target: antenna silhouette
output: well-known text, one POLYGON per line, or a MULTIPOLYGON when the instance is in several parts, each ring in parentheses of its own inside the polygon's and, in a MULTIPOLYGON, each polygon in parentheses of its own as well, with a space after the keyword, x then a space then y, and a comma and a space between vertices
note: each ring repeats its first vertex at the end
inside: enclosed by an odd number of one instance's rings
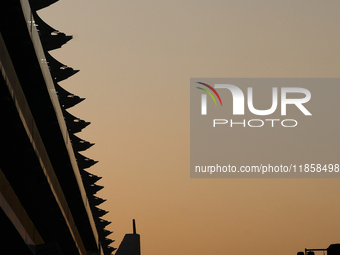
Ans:
POLYGON ((136 234, 136 228, 135 219, 133 219, 133 234, 136 234))
POLYGON ((141 255, 140 242, 140 235, 136 233, 136 224, 135 219, 132 220, 133 226, 133 231, 132 235, 131 233, 125 235, 115 255, 141 255))

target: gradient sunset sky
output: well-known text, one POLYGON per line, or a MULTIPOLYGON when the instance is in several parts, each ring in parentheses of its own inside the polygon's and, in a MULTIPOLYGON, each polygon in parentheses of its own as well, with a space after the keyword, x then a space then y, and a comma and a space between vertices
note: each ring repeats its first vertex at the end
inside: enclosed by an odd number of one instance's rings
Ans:
POLYGON ((107 228, 115 232, 109 237, 117 241, 112 244, 117 248, 125 234, 132 232, 132 218, 136 219, 137 231, 141 236, 142 255, 213 255, 231 254, 292 255, 305 248, 327 248, 329 244, 339 242, 340 180, 336 179, 190 179, 189 165, 190 161, 189 92, 190 78, 209 78, 284 77, 315 78, 339 77, 340 63, 340 0, 334 0, 205 0, 150 0, 146 1, 114 0, 62 0, 38 12, 41 18, 54 28, 75 38, 59 49, 49 52, 59 61, 81 72, 60 83, 63 88, 87 100, 69 110, 75 116, 93 123, 80 133, 79 137, 97 144, 83 154, 100 162, 88 170, 104 178, 97 183, 106 187, 97 195, 108 200, 100 207, 111 212, 104 217, 113 223, 107 228))

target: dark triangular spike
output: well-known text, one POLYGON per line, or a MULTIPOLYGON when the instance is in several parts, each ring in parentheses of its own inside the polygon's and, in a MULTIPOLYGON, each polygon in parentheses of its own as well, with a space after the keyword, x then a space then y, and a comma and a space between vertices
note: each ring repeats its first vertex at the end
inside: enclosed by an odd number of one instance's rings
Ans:
POLYGON ((100 228, 104 228, 112 223, 113 222, 110 222, 106 220, 98 218, 98 221, 96 223, 100 228))
POLYGON ((89 157, 86 157, 83 155, 77 152, 76 151, 75 155, 77 159, 77 160, 82 161, 92 161, 94 160, 87 158, 89 157))
POLYGON ((110 239, 108 238, 104 238, 102 241, 103 245, 107 246, 114 242, 115 240, 110 239))
POLYGON ((79 72, 79 70, 74 70, 74 69, 70 67, 65 67, 67 68, 57 69, 50 69, 52 78, 54 78, 55 81, 58 82, 62 81, 79 72))
POLYGON ((74 122, 76 120, 80 120, 80 119, 76 117, 67 111, 65 110, 63 110, 63 113, 65 121, 70 122, 74 122))
POLYGON ((77 151, 84 151, 88 149, 89 148, 95 144, 93 143, 91 143, 82 139, 81 139, 73 134, 70 134, 70 139, 74 150, 77 151))
POLYGON ((108 254, 112 254, 110 253, 114 251, 118 248, 115 248, 110 246, 106 248, 111 252, 108 254))
POLYGON ((82 120, 77 123, 71 123, 67 124, 67 125, 69 132, 74 133, 72 134, 80 132, 83 129, 90 124, 91 124, 90 122, 86 122, 82 120))
POLYGON ((96 164, 97 163, 99 162, 92 159, 88 159, 88 160, 80 162, 79 163, 82 169, 85 169, 90 167, 96 164))
POLYGON ((114 232, 105 229, 101 229, 99 230, 98 231, 99 235, 102 237, 106 237, 114 232))
POLYGON ((81 98, 78 96, 73 96, 71 97, 59 97, 59 101, 61 106, 65 109, 66 109, 70 108, 83 101, 84 99, 85 101, 85 98, 81 98))
POLYGON ((81 174, 82 178, 83 178, 93 181, 93 183, 94 183, 101 179, 103 177, 100 177, 94 174, 88 172, 83 169, 81 169, 81 174))
POLYGON ((90 124, 90 122, 85 122, 85 121, 78 118, 77 118, 65 110, 63 110, 63 113, 66 124, 69 131, 69 132, 74 133, 80 132, 81 130, 90 124))
POLYGON ((77 161, 78 165, 83 169, 88 168, 92 166, 97 163, 98 163, 98 161, 93 160, 84 156, 77 152, 75 154, 77 161))
POLYGON ((45 54, 46 59, 51 70, 52 69, 59 69, 63 67, 67 67, 67 65, 65 65, 60 62, 53 57, 46 51, 45 54))
POLYGON ((61 108, 67 109, 85 100, 85 98, 81 98, 69 92, 64 89, 55 81, 54 83, 57 93, 60 104, 63 107, 61 108))
POLYGON ((74 37, 70 36, 66 36, 66 34, 60 32, 56 34, 41 34, 40 37, 41 42, 44 49, 46 51, 55 50, 53 49, 61 48, 62 45, 66 43, 74 37))
POLYGON ((75 95, 69 92, 63 88, 56 82, 54 80, 54 85, 56 90, 59 97, 62 96, 68 97, 69 96, 73 96, 75 95))
POLYGON ((88 184, 86 185, 91 185, 95 183, 103 177, 100 177, 96 175, 89 173, 83 169, 81 169, 80 172, 84 183, 88 184))
POLYGON ((59 32, 59 31, 53 28, 43 21, 36 12, 31 12, 33 13, 33 17, 35 22, 38 26, 39 33, 45 33, 50 34, 54 32, 59 32))
MULTIPOLYGON (((95 194, 99 191, 105 187, 98 185, 94 184, 86 187, 85 186, 86 191, 87 191, 92 194, 95 194)), ((90 202, 91 204, 91 201, 90 202)))
POLYGON ((94 196, 94 199, 92 200, 92 204, 96 206, 97 206, 105 202, 107 200, 105 199, 104 199, 94 196))
POLYGON ((91 208, 96 206, 95 205, 93 202, 95 196, 94 195, 99 191, 105 187, 98 185, 95 184, 89 185, 84 182, 84 185, 87 196, 90 204, 91 208))
POLYGON ((107 214, 109 212, 107 211, 106 211, 97 207, 93 207, 93 211, 92 211, 94 216, 99 217, 101 217, 107 214))
MULTIPOLYGON (((93 195, 94 196, 89 197, 88 199, 91 205, 93 206, 97 206, 105 202, 107 200, 105 199, 104 199, 97 197, 93 195)), ((90 184, 89 186, 91 186, 90 184)))

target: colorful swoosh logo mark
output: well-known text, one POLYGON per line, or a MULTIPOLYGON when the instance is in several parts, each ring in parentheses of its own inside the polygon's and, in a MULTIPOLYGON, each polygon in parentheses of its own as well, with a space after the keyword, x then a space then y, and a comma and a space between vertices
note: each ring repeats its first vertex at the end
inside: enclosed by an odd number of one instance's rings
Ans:
MULTIPOLYGON (((216 90, 211 86, 207 84, 201 82, 197 82, 197 83, 205 86, 215 93, 215 94, 218 98, 220 102, 220 103, 222 107, 222 102, 220 97, 216 90)), ((216 105, 217 105, 216 101, 212 94, 207 90, 199 87, 198 87, 197 88, 202 90, 206 92, 206 93, 210 95, 213 100, 215 104, 216 105)))

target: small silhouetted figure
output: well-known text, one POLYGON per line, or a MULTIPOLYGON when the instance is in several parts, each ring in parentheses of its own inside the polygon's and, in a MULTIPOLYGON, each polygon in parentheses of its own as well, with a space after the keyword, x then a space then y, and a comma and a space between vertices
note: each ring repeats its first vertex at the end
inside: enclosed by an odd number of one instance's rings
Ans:
POLYGON ((126 234, 118 249, 116 253, 116 255, 139 255, 141 254, 140 249, 140 235, 136 233, 136 226, 135 219, 133 219, 133 234, 126 234))

